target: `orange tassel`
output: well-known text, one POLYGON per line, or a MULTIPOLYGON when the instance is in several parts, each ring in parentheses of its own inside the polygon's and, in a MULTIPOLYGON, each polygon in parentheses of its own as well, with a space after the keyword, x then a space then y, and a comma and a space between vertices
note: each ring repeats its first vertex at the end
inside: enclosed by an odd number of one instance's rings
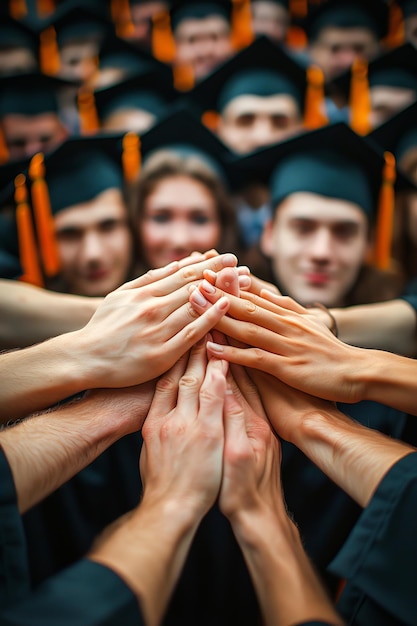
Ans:
POLYGON ((396 164, 394 155, 389 152, 384 152, 385 162, 383 172, 383 176, 378 205, 378 211, 376 227, 375 250, 375 265, 380 269, 385 270, 390 268, 391 254, 392 235, 394 215, 395 193, 394 186, 396 178, 396 164))
POLYGON ((219 125, 220 115, 217 111, 213 110, 207 110, 202 114, 201 121, 210 131, 216 133, 219 125))
POLYGON ((286 45, 292 49, 297 50, 295 49, 303 50, 307 45, 307 37, 305 32, 302 28, 295 25, 290 25, 287 32, 286 45))
POLYGON ((292 18, 306 18, 308 11, 308 0, 289 0, 289 12, 292 18))
POLYGON ((12 18, 19 20, 23 18, 27 15, 28 11, 27 7, 26 0, 9 0, 9 13, 12 18))
POLYGON ((140 138, 135 132, 128 132, 123 136, 122 164, 123 172, 125 181, 129 183, 135 181, 139 174, 141 166, 141 161, 140 138))
POLYGON ((20 280, 40 287, 44 286, 43 278, 39 262, 37 246, 33 223, 30 208, 28 202, 28 195, 26 185, 26 178, 23 174, 19 174, 14 180, 15 188, 16 219, 19 249, 19 256, 24 274, 18 278, 20 280))
POLYGON ((322 70, 317 66, 310 66, 307 70, 307 85, 305 97, 304 118, 304 126, 310 130, 324 126, 328 123, 328 119, 324 111, 325 107, 324 92, 324 76, 322 70))
POLYGON ((358 58, 354 62, 351 69, 350 96, 349 103, 351 114, 351 120, 350 124, 352 129, 360 135, 365 135, 369 133, 371 129, 370 121, 371 103, 368 78, 368 65, 366 61, 358 58))
POLYGON ((252 22, 251 5, 250 0, 233 0, 232 16, 231 23, 231 39, 233 48, 236 50, 243 48, 251 44, 254 40, 254 36, 252 28, 252 22))
POLYGON ((152 16, 152 53, 155 58, 162 62, 170 64, 175 60, 176 50, 175 42, 171 28, 170 16, 168 11, 162 11, 152 16))
POLYGON ((47 276, 53 276, 57 274, 60 268, 59 254, 55 234, 54 223, 47 184, 44 177, 45 173, 44 156, 41 152, 32 157, 29 167, 29 173, 32 183, 31 187, 32 201, 41 255, 45 272, 47 276))
POLYGON ((398 4, 391 0, 389 8, 389 24, 388 33, 383 42, 383 46, 392 49, 401 46, 405 40, 404 19, 402 10, 398 4))
POLYGON ((179 65, 174 65, 173 70, 174 83, 174 87, 179 91, 187 91, 193 88, 195 83, 194 71, 192 66, 187 64, 183 64, 179 65))
POLYGON ((5 163, 9 161, 9 152, 6 143, 4 135, 2 130, 0 127, 0 165, 2 165, 5 163))
POLYGON ((100 127, 99 119, 95 103, 94 93, 89 89, 85 88, 81 88, 78 93, 78 107, 80 122, 80 131, 82 135, 94 134, 99 131, 100 127))
POLYGON ((54 13, 55 9, 55 4, 54 0, 37 0, 37 12, 39 17, 44 18, 54 13))
POLYGON ((41 71, 46 74, 53 75, 57 74, 60 68, 60 60, 55 28, 51 25, 40 34, 40 63, 41 71))
POLYGON ((135 30, 132 20, 129 0, 111 0, 111 12, 113 23, 115 24, 117 37, 118 36, 122 38, 132 36, 135 30))

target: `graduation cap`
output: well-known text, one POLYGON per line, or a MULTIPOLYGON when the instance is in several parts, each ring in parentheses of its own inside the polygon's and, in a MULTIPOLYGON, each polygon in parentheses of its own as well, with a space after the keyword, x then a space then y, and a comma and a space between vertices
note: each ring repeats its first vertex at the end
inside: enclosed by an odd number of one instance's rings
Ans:
POLYGON ((59 96, 64 88, 79 86, 75 82, 50 76, 38 72, 32 73, 18 74, 0 78, 0 118, 10 113, 26 115, 37 115, 46 112, 58 112, 60 108, 59 103, 59 96))
POLYGON ((174 100, 177 94, 173 86, 172 73, 168 67, 164 67, 161 71, 132 76, 114 85, 94 92, 95 102, 99 119, 102 125, 110 115, 118 111, 129 110, 144 110, 159 118, 168 113, 169 106, 174 100))
POLYGON ((165 64, 161 63, 145 50, 134 45, 123 39, 112 34, 108 34, 103 40, 100 46, 98 56, 98 67, 100 70, 109 68, 114 69, 123 69, 126 75, 137 74, 143 74, 153 70, 158 70, 166 67, 165 64))
POLYGON ((316 112, 317 125, 310 119, 309 127, 320 125, 328 120, 320 117, 320 107, 323 97, 323 79, 321 71, 316 67, 312 73, 303 67, 285 52, 283 48, 263 36, 258 38, 249 46, 242 50, 215 70, 187 93, 187 98, 202 110, 214 110, 220 114, 231 100, 241 95, 250 95, 269 96, 279 94, 290 94, 297 102, 301 111, 305 116, 305 121, 316 112))
POLYGON ((404 109, 369 133, 367 137, 374 142, 380 147, 391 152, 395 155, 397 162, 401 165, 403 161, 407 156, 410 150, 415 149, 417 152, 417 102, 415 102, 405 109, 404 109))
POLYGON ((381 268, 386 268, 390 262, 391 235, 394 204, 394 190, 408 189, 413 186, 410 181, 396 171, 394 158, 391 153, 384 153, 356 133, 344 123, 336 123, 304 134, 236 160, 236 165, 242 176, 251 176, 269 185, 273 207, 277 207, 287 196, 297 192, 309 192, 354 203, 362 209, 371 223, 376 222, 375 262, 381 268))
POLYGON ((90 201, 102 192, 112 188, 124 189, 124 183, 136 177, 139 167, 139 138, 133 133, 118 134, 89 137, 72 137, 62 144, 53 152, 45 157, 40 153, 31 158, 27 173, 27 177, 30 181, 32 203, 44 270, 47 276, 54 276, 59 270, 59 262, 53 224, 52 216, 71 206, 90 201))
POLYGON ((383 39, 388 33, 389 17, 388 3, 384 0, 353 0, 329 0, 320 4, 314 9, 310 11, 305 19, 302 23, 307 35, 308 41, 311 42, 317 39, 323 29, 328 27, 347 28, 363 27, 372 31, 379 40, 383 39))
POLYGON ((38 54, 39 38, 35 30, 21 20, 18 20, 8 15, 0 16, 0 49, 15 48, 26 48, 32 51, 37 58, 38 54))
POLYGON ((141 136, 141 149, 143 163, 158 150, 162 149, 171 150, 185 156, 197 156, 219 175, 222 180, 229 188, 234 188, 238 181, 233 177, 229 168, 229 163, 232 154, 228 148, 189 111, 185 109, 176 111, 162 120, 148 131, 141 136))
POLYGON ((209 0, 205 2, 195 2, 191 0, 173 0, 170 11, 171 21, 171 27, 174 33, 182 21, 189 19, 203 19, 209 16, 216 15, 223 17, 229 22, 231 21, 232 13, 232 4, 231 0, 209 0))
POLYGON ((53 13, 51 17, 43 22, 43 29, 47 29, 52 26, 55 29, 58 46, 60 47, 70 42, 86 39, 100 39, 110 32, 114 32, 114 26, 104 15, 92 6, 71 5, 67 6, 63 5, 53 13))
POLYGON ((396 0, 397 3, 400 7, 403 13, 404 18, 407 19, 407 18, 417 14, 417 0, 396 0))
POLYGON ((370 122, 369 117, 371 106, 369 88, 380 86, 413 90, 417 93, 417 50, 412 44, 407 43, 381 55, 368 63, 362 60, 355 62, 350 70, 335 78, 331 83, 344 97, 349 102, 351 113, 351 124, 353 129, 365 135, 370 129, 370 122))

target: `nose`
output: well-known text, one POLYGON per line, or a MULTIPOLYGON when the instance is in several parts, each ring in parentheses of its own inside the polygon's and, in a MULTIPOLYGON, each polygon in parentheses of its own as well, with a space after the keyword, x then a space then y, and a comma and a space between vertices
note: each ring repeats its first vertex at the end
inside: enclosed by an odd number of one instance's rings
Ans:
POLYGON ((102 258, 104 249, 102 241, 100 236, 95 232, 89 232, 84 235, 80 251, 80 259, 84 262, 91 262, 100 260, 102 258))
POLYGON ((330 230, 326 228, 319 228, 314 234, 311 238, 308 249, 311 257, 316 261, 321 262, 327 262, 331 260, 333 246, 332 245, 332 236, 330 230))
POLYGON ((358 56, 357 52, 353 49, 347 47, 340 50, 337 56, 337 63, 339 71, 344 71, 350 68, 357 57, 358 56))
POLYGON ((276 131, 274 131, 273 126, 271 120, 267 117, 259 117, 253 127, 253 138, 254 148, 265 146, 275 142, 276 140, 276 131))
POLYGON ((169 237, 172 247, 179 249, 188 249, 192 243, 192 239, 191 234, 187 225, 182 222, 171 226, 169 237))

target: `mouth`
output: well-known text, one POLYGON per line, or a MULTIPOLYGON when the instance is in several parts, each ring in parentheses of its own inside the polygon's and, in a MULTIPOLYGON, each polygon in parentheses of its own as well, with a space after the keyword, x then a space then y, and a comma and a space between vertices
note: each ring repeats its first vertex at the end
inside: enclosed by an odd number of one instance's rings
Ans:
POLYGON ((328 284, 330 281, 330 277, 327 273, 317 272, 311 272, 307 274, 306 275, 306 281, 311 285, 320 286, 328 284))

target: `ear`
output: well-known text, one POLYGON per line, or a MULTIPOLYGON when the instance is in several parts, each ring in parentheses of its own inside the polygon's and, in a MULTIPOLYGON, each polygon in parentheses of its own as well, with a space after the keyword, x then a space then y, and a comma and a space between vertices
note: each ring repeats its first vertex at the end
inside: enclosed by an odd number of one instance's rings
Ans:
POLYGON ((273 220, 270 219, 265 223, 262 234, 260 240, 260 248, 263 254, 268 257, 272 257, 273 253, 273 220))

